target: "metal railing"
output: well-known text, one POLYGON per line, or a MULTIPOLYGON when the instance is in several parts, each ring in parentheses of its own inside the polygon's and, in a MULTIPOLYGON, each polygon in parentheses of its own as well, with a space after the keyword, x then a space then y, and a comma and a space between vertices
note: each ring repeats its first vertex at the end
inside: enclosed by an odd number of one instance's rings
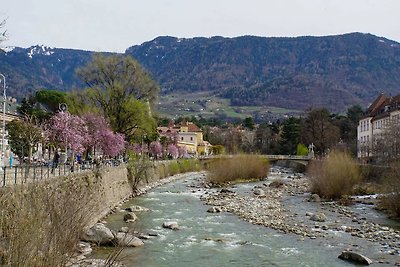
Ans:
POLYGON ((8 166, 0 168, 0 186, 3 187, 16 185, 53 179, 53 178, 58 177, 67 176, 72 174, 102 169, 102 168, 119 166, 122 162, 115 160, 107 160, 100 162, 96 163, 92 162, 85 162, 72 164, 62 164, 54 165, 50 164, 44 165, 20 165, 9 167, 8 166))

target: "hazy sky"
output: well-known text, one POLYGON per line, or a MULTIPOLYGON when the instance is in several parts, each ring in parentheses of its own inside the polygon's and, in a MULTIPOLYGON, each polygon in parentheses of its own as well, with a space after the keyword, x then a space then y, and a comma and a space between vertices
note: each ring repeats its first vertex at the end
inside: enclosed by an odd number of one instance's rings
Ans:
POLYGON ((352 32, 367 32, 400 42, 400 0, 232 0, 95 0, 1 0, 0 9, 0 18, 7 18, 6 28, 9 34, 9 40, 3 45, 27 47, 38 44, 57 47, 102 51, 111 51, 122 52, 128 47, 151 40, 158 36, 167 35, 186 38, 200 36, 218 36, 232 37, 244 35, 275 36, 331 35, 352 32))

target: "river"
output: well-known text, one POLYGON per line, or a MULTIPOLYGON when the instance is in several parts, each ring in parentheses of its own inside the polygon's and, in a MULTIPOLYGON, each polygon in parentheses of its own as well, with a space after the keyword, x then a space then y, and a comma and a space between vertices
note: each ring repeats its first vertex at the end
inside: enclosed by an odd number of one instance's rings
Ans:
MULTIPOLYGON (((301 239, 297 235, 283 234, 263 226, 253 225, 232 214, 224 212, 215 214, 207 213, 208 206, 204 205, 200 198, 204 190, 187 186, 201 179, 204 174, 200 173, 193 173, 181 180, 160 186, 146 194, 135 198, 124 204, 122 208, 134 205, 144 206, 152 211, 137 214, 139 218, 137 222, 126 224, 123 220, 124 212, 117 212, 106 219, 108 227, 116 231, 122 227, 128 226, 137 232, 157 234, 157 236, 144 241, 145 246, 131 249, 125 249, 121 258, 126 266, 142 266, 146 267, 159 266, 167 267, 200 266, 300 266, 355 266, 337 258, 341 251, 338 247, 326 245, 322 246, 317 240, 301 239), (175 231, 162 228, 162 224, 167 221, 175 221, 181 226, 181 230, 175 231)), ((103 257, 111 251, 107 247, 95 251, 92 257, 103 257)))

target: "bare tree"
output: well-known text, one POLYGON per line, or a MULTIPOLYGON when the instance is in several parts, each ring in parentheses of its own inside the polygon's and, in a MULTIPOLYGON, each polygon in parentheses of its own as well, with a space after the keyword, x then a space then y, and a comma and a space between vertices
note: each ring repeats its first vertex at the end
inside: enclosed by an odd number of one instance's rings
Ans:
POLYGON ((378 162, 385 164, 389 164, 400 160, 400 124, 397 122, 392 122, 383 129, 382 133, 374 137, 372 144, 372 157, 378 162))
POLYGON ((255 132, 256 131, 251 131, 245 130, 242 135, 242 147, 243 151, 249 153, 254 152, 256 143, 255 132))
POLYGON ((340 135, 339 128, 333 124, 331 120, 329 111, 324 108, 319 109, 314 109, 309 112, 304 124, 302 138, 304 143, 309 144, 313 143, 315 145, 317 153, 322 154, 326 153, 328 149, 332 148, 332 147, 338 143, 340 135))

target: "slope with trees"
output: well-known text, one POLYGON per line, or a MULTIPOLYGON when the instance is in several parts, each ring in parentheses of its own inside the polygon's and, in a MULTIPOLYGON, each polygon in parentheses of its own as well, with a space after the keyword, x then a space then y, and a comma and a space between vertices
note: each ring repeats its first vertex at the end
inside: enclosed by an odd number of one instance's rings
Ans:
MULTIPOLYGON (((353 33, 344 35, 317 37, 280 38, 270 38, 247 36, 232 38, 215 37, 205 38, 178 39, 173 37, 159 37, 151 41, 127 49, 126 54, 134 57, 148 70, 160 85, 163 93, 180 92, 206 92, 226 98, 234 105, 247 105, 274 106, 305 110, 307 108, 324 106, 335 112, 342 112, 355 103, 366 107, 382 90, 389 94, 395 94, 399 90, 400 78, 400 44, 396 42, 369 34, 353 33)), ((89 63, 94 52, 77 50, 52 48, 37 46, 25 49, 18 48, 6 53, 0 53, 0 72, 5 73, 8 78, 9 94, 20 98, 39 89, 46 88, 64 91, 82 87, 84 83, 75 75, 75 70, 89 63)))

